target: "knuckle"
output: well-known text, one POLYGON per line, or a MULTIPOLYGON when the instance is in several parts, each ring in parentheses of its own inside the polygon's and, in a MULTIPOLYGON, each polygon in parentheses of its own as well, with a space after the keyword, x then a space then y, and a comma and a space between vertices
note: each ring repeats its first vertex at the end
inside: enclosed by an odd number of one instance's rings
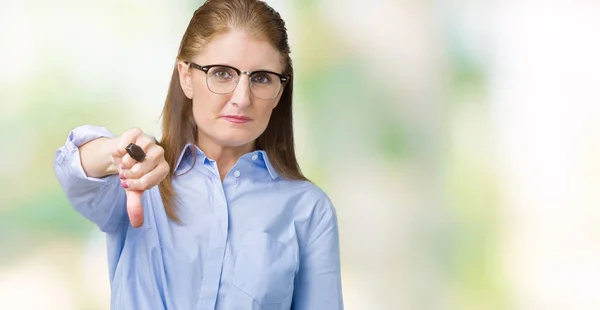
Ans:
POLYGON ((133 166, 134 165, 134 161, 128 154, 124 156, 122 160, 122 166, 129 168, 133 166))
POLYGON ((140 146, 147 152, 149 152, 154 149, 155 145, 155 141, 152 137, 147 135, 148 134, 144 134, 140 136, 137 141, 140 146))
POLYGON ((140 190, 141 189, 148 189, 148 183, 147 178, 143 177, 138 180, 140 190))
POLYGON ((142 134, 139 136, 138 137, 136 142, 141 146, 145 147, 149 147, 152 143, 153 141, 146 136, 148 135, 142 134))
POLYGON ((122 154, 120 147, 116 146, 117 147, 114 147, 112 152, 111 155, 113 158, 118 159, 122 158, 123 155, 122 154))
POLYGON ((136 142, 136 140, 139 140, 139 136, 142 135, 143 131, 138 127, 135 127, 130 129, 124 134, 123 135, 123 140, 125 141, 121 142, 126 145, 132 142, 136 142))
POLYGON ((168 174, 170 170, 170 166, 165 162, 162 166, 161 164, 161 171, 160 169, 161 174, 165 176, 168 175, 168 174))
POLYGON ((133 179, 128 179, 127 182, 129 186, 130 191, 131 190, 135 190, 138 189, 138 184, 137 180, 133 179))
POLYGON ((156 163, 161 161, 164 156, 164 150, 161 148, 157 146, 153 145, 148 151, 147 153, 148 157, 152 158, 152 160, 156 163))
POLYGON ((126 137, 127 136, 123 135, 117 138, 114 147, 114 151, 116 154, 120 154, 122 156, 125 151, 125 148, 127 144, 126 137))
POLYGON ((133 177, 137 176, 140 170, 139 164, 134 164, 136 165, 133 165, 129 171, 129 175, 130 173, 131 177, 133 177))
POLYGON ((152 143, 156 142, 155 141, 154 137, 151 135, 147 133, 143 133, 143 135, 141 135, 145 138, 143 139, 150 141, 152 143))
POLYGON ((164 154, 165 156, 164 151, 162 148, 158 148, 155 150, 156 158, 156 159, 159 164, 165 161, 164 154))

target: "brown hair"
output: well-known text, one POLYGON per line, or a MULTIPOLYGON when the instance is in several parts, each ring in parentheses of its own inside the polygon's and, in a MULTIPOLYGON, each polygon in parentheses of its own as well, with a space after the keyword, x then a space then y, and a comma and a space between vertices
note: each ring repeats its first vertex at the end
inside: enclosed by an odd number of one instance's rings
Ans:
MULTIPOLYGON (((264 2, 256 0, 209 0, 195 11, 181 41, 177 57, 181 61, 191 61, 192 57, 202 52, 207 43, 215 36, 236 29, 243 29, 251 35, 266 39, 280 52, 284 66, 284 74, 290 76, 279 102, 273 111, 267 129, 256 139, 255 148, 266 152, 273 166, 281 176, 289 179, 306 180, 300 169, 295 155, 293 135, 292 99, 293 89, 293 71, 286 27, 284 22, 278 13, 264 2)), ((181 222, 176 212, 175 193, 172 184, 175 173, 175 167, 183 149, 187 143, 197 143, 198 131, 193 115, 191 99, 187 98, 181 88, 177 66, 175 66, 162 115, 162 139, 160 143, 165 151, 165 158, 170 166, 170 171, 167 177, 158 185, 167 215, 172 221, 181 222)))

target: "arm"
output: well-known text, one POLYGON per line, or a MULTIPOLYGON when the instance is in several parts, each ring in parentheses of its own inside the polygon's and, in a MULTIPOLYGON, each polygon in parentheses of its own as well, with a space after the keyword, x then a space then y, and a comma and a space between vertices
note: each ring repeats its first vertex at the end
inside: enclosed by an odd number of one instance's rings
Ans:
POLYGON ((343 305, 341 283, 340 256, 339 249, 339 238, 336 213, 334 208, 328 199, 324 199, 321 203, 323 208, 317 208, 324 211, 321 217, 315 220, 315 227, 311 236, 304 250, 301 254, 299 271, 296 277, 294 291, 292 306, 292 310, 343 310, 343 305))
POLYGON ((111 158, 111 151, 110 144, 115 135, 103 127, 86 125, 78 127, 71 131, 65 144, 56 151, 54 161, 54 169, 56 176, 73 208, 95 224, 103 231, 113 231, 119 228, 126 221, 126 198, 124 189, 120 185, 118 171, 111 158))
POLYGON ((96 178, 102 178, 106 176, 118 174, 119 169, 113 159, 111 151, 116 148, 115 143, 116 142, 114 138, 101 137, 101 138, 96 139, 79 146, 79 149, 81 164, 85 174, 89 177, 96 178))

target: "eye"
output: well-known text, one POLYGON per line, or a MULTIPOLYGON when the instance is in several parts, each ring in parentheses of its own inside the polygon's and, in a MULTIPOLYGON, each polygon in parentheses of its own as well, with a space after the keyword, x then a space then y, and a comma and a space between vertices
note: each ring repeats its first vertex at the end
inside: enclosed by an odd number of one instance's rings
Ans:
POLYGON ((251 78, 251 82, 254 84, 262 84, 267 85, 272 83, 274 78, 273 79, 272 74, 264 72, 260 72, 253 74, 251 78))
POLYGON ((229 80, 233 78, 236 74, 233 70, 233 69, 225 67, 215 67, 211 69, 210 75, 217 79, 222 80, 229 80))

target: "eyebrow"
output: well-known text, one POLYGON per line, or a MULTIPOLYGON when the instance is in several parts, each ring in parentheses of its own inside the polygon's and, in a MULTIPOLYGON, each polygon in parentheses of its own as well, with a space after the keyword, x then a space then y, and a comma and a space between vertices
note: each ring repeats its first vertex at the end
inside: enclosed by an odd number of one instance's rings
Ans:
MULTIPOLYGON (((263 71, 275 73, 279 74, 283 74, 284 73, 279 73, 275 70, 264 68, 259 68, 259 69, 247 71, 248 72, 258 72, 263 71)), ((230 64, 224 63, 216 63, 212 64, 206 64, 202 66, 211 65, 228 66, 230 67, 237 68, 237 69, 242 71, 246 71, 239 68, 230 64)))

